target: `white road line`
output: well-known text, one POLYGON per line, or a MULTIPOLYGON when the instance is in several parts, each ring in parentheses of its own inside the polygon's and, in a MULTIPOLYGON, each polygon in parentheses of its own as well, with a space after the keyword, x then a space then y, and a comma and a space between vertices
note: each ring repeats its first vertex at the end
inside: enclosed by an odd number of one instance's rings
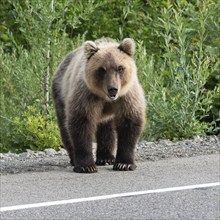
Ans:
POLYGON ((33 208, 44 207, 59 205, 70 204, 76 203, 93 201, 110 199, 124 197, 142 195, 157 193, 162 193, 167 192, 178 191, 194 189, 205 188, 211 187, 218 186, 220 185, 220 182, 216 182, 214 183, 200 184, 196 185, 192 185, 176 187, 157 189, 144 191, 130 192, 117 194, 98 196, 83 198, 79 198, 66 200, 47 202, 31 204, 20 205, 3 207, 0 208, 0 212, 10 211, 33 208))

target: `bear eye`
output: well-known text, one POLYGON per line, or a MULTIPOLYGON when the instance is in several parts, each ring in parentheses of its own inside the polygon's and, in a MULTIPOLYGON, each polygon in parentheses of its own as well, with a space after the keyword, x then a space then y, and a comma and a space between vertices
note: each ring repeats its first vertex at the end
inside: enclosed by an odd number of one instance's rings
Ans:
POLYGON ((100 67, 98 70, 98 74, 101 78, 102 77, 105 75, 106 71, 103 67, 100 67))
POLYGON ((123 66, 119 66, 118 69, 118 73, 121 74, 124 72, 124 67, 123 66))

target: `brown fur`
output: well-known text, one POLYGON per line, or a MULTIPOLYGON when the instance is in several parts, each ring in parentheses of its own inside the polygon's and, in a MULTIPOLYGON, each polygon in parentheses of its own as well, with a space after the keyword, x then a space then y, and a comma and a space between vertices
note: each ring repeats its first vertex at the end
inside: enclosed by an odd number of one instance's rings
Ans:
POLYGON ((97 141, 96 165, 114 164, 113 170, 133 170, 137 167, 134 162, 134 154, 135 146, 143 128, 145 119, 145 103, 144 94, 137 77, 137 72, 135 63, 133 57, 135 49, 135 44, 132 39, 126 38, 120 44, 110 39, 101 39, 94 42, 88 41, 67 56, 60 65, 54 77, 52 88, 53 95, 57 117, 63 143, 69 154, 75 172, 83 172, 87 173, 96 172, 97 170, 92 153, 92 141, 95 134, 97 141), (116 158, 114 158, 114 150, 116 143, 117 138, 117 149, 116 158))

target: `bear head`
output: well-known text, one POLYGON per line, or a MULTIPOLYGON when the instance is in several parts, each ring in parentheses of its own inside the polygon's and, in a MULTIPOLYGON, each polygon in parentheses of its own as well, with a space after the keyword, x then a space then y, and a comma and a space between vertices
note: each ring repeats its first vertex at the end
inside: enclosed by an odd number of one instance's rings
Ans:
POLYGON ((84 78, 86 84, 89 90, 94 94, 102 98, 106 101, 112 102, 116 100, 127 93, 136 79, 137 75, 136 65, 134 61, 133 56, 135 52, 135 44, 133 40, 129 38, 125 38, 120 44, 117 43, 112 40, 103 40, 95 42, 91 41, 86 41, 84 44, 84 51, 86 62, 84 78))

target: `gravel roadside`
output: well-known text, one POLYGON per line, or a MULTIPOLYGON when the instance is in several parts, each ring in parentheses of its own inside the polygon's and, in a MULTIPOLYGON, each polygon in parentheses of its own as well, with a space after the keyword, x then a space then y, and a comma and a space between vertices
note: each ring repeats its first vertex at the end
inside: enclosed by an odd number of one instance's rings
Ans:
MULTIPOLYGON (((163 159, 176 158, 189 157, 202 155, 215 154, 220 154, 220 135, 217 136, 197 137, 193 139, 189 139, 181 141, 174 142, 167 140, 160 140, 156 142, 151 142, 143 141, 138 144, 136 150, 136 161, 155 161, 163 159)), ((47 149, 43 151, 35 152, 29 150, 20 154, 8 153, 4 154, 0 153, 0 168, 1 166, 0 174, 12 174, 24 172, 35 171, 41 171, 57 170, 65 168, 71 168, 68 157, 67 153, 63 148, 59 151, 55 151, 54 149, 47 149)), ((95 144, 94 149, 95 151, 95 144)))

